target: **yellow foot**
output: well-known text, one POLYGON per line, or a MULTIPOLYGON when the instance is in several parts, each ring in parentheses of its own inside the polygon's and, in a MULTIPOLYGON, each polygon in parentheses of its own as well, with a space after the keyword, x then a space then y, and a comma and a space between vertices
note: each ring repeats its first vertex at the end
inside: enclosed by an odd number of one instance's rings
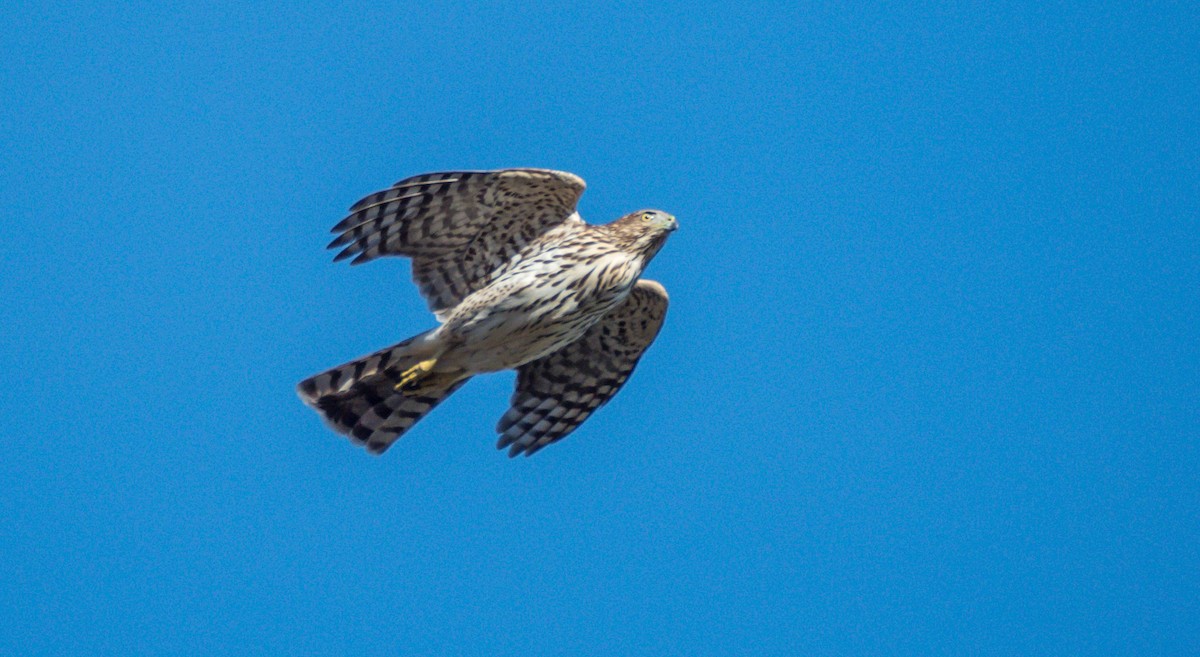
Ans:
POLYGON ((400 376, 400 380, 394 387, 395 390, 399 391, 415 387, 420 381, 428 376, 436 363, 437 358, 422 361, 404 371, 400 376))

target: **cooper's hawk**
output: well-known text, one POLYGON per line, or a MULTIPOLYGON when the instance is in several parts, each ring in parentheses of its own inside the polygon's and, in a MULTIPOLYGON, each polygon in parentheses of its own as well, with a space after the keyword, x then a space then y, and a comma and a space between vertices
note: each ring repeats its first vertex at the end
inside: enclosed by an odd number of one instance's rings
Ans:
POLYGON ((474 374, 517 368, 518 378, 510 409, 498 422, 499 448, 528 455, 567 435, 619 390, 661 328, 669 301, 663 286, 638 277, 677 225, 675 217, 657 210, 641 210, 602 226, 584 224, 575 209, 586 184, 571 173, 534 169, 430 173, 409 178, 359 201, 332 231, 339 234, 329 246, 342 249, 335 260, 353 257, 354 265, 388 254, 412 258, 413 278, 441 325, 408 340, 304 380, 298 386, 299 394, 334 430, 381 454, 409 428, 474 374))

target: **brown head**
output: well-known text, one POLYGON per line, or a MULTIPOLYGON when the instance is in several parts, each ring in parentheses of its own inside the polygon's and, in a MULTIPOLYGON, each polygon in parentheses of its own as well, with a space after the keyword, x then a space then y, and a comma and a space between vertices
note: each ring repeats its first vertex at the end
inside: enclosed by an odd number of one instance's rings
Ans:
POLYGON ((631 252, 643 253, 647 261, 653 257, 662 246, 669 234, 678 228, 678 223, 674 216, 659 210, 646 209, 626 215, 604 227, 621 246, 631 252))

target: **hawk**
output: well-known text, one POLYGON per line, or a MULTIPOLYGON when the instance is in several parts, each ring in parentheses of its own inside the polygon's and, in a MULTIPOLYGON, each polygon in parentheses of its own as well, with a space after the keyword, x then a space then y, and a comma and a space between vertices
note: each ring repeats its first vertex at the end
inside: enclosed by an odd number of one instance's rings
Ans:
POLYGON ((662 326, 669 300, 662 284, 639 277, 678 225, 674 216, 658 210, 640 210, 605 225, 588 225, 575 209, 586 186, 582 179, 570 173, 535 168, 430 173, 408 178, 358 201, 331 231, 338 234, 328 248, 342 248, 333 260, 360 264, 389 254, 411 258, 413 278, 440 325, 397 344, 299 382, 298 393, 335 430, 379 455, 431 410, 475 375, 515 368, 518 374, 510 408, 498 422, 498 449, 527 456, 568 435, 621 388, 662 326))

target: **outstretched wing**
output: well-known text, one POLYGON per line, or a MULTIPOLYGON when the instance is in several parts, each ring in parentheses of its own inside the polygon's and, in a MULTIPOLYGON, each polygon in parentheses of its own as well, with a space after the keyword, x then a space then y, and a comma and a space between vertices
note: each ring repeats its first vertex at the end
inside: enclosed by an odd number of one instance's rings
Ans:
POLYGON ((498 423, 499 449, 508 447, 510 457, 524 452, 527 456, 569 434, 617 392, 632 373, 646 348, 653 342, 663 323, 669 301, 665 289, 656 281, 642 280, 637 283, 624 303, 610 312, 574 343, 519 368, 516 389, 509 409, 498 423))
POLYGON ((353 258, 352 264, 364 263, 386 254, 413 258, 413 277, 432 310, 443 319, 443 312, 456 306, 465 296, 487 284, 495 272, 522 248, 552 228, 569 221, 584 225, 574 210, 585 187, 584 181, 571 173, 539 169, 508 169, 491 171, 466 171, 431 173, 408 178, 363 199, 350 207, 350 214, 331 230, 339 235, 330 243, 329 248, 343 247, 334 260, 353 258))

